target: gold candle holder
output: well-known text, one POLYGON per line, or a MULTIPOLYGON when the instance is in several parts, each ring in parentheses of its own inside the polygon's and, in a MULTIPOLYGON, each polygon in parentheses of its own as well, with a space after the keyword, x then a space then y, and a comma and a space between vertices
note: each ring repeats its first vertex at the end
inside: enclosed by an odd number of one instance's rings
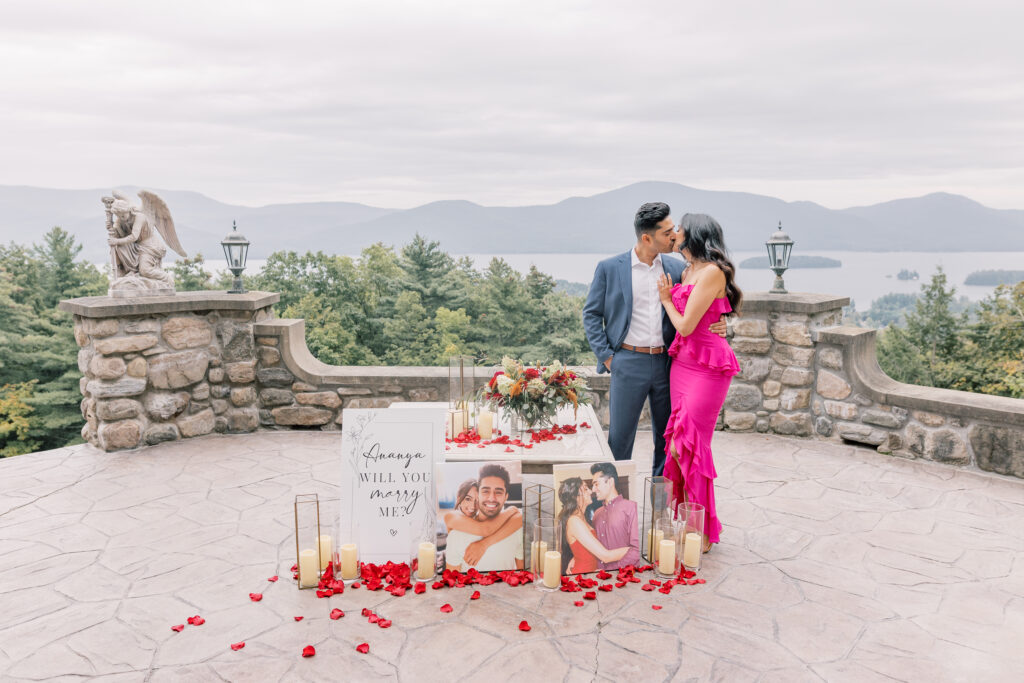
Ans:
POLYGON ((450 356, 449 363, 449 408, 448 421, 449 437, 454 439, 460 432, 472 430, 475 422, 475 396, 474 392, 475 374, 475 365, 473 357, 468 355, 450 356))

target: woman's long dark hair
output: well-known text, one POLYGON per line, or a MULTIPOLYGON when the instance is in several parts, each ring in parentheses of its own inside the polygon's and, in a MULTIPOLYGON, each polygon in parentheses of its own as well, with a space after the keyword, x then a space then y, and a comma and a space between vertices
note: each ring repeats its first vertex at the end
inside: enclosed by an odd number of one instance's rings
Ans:
POLYGON ((562 531, 562 574, 564 575, 573 556, 568 543, 566 528, 569 518, 573 516, 578 509, 578 495, 583 484, 582 477, 571 477, 562 481, 558 489, 557 494, 562 506, 558 518, 562 531))
POLYGON ((686 214, 681 218, 680 226, 683 232, 683 238, 680 244, 680 251, 685 248, 694 259, 716 264, 726 276, 726 296, 734 313, 740 314, 743 296, 735 281, 735 267, 728 254, 724 241, 723 231, 719 223, 706 214, 686 214))

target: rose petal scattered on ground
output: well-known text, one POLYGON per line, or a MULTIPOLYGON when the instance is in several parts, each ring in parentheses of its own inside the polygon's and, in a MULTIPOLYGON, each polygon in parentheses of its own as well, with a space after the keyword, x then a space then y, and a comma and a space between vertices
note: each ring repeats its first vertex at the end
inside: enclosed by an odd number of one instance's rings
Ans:
POLYGON ((331 620, 336 620, 341 618, 345 616, 343 610, 335 608, 331 612, 329 616, 331 620))
POLYGON ((241 649, 245 647, 245 643, 246 642, 243 641, 236 643, 230 645, 231 650, 236 651, 241 649))
POLYGON ((707 580, 700 578, 697 579, 695 579, 696 584, 705 584, 707 580))
POLYGON ((660 605, 655 604, 651 606, 653 610, 660 610, 664 607, 661 605, 660 605))
POLYGON ((599 585, 599 590, 606 592, 610 592, 613 588, 614 587, 610 584, 604 584, 600 586, 599 585))
POLYGON ((596 592, 592 591, 589 591, 584 593, 584 599, 588 600, 592 600, 596 599, 596 592))
POLYGON ((172 625, 171 630, 176 632, 180 632, 184 630, 184 624, 181 624, 177 625, 172 625))
POLYGON ((470 597, 471 600, 478 600, 481 596, 481 595, 480 591, 474 591, 474 592, 470 597))
POLYGON ((263 596, 261 593, 250 593, 249 596, 251 601, 256 602, 258 602, 262 600, 263 596))
POLYGON ((392 621, 387 619, 380 619, 378 622, 378 626, 383 629, 389 628, 392 624, 392 621))
POLYGON ((315 649, 312 645, 308 645, 303 648, 302 653, 302 657, 313 657, 316 653, 315 649))
POLYGON ((368 622, 372 624, 377 622, 380 621, 380 617, 378 615, 374 614, 370 614, 368 617, 368 622))
POLYGON ((580 607, 584 606, 584 602, 582 601, 574 601, 574 605, 578 607, 580 607))
POLYGON ((267 580, 270 582, 277 582, 279 578, 279 576, 275 575, 276 576, 269 577, 267 580))
POLYGON ((520 622, 519 627, 518 627, 520 631, 525 631, 527 632, 531 630, 531 626, 529 624, 526 620, 524 620, 520 622))
POLYGON ((187 621, 188 624, 197 626, 201 625, 205 623, 205 619, 198 615, 188 618, 187 621))
POLYGON ((454 610, 453 609, 451 605, 446 603, 447 604, 442 605, 440 609, 441 612, 446 613, 450 613, 454 610))
POLYGON ((366 655, 369 651, 369 647, 368 643, 363 643, 357 645, 355 649, 359 652, 366 655))
POLYGON ((299 622, 303 620, 305 618, 302 616, 295 616, 293 617, 294 621, 299 622))
POLYGON ((367 608, 362 608, 361 612, 361 616, 368 617, 368 616, 373 613, 367 608))

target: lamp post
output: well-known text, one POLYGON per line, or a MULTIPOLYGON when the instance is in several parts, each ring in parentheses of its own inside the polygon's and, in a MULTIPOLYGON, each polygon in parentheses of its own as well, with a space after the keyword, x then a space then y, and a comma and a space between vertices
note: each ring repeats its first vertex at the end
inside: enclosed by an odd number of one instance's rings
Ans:
POLYGON ((782 229, 780 220, 777 231, 772 234, 769 240, 765 243, 768 251, 769 259, 769 266, 776 276, 773 287, 769 293, 776 294, 787 294, 782 275, 788 268, 791 253, 794 242, 782 229))
POLYGON ((233 220, 233 229, 221 242, 229 270, 234 274, 234 280, 231 288, 227 293, 246 293, 241 276, 246 264, 247 253, 250 243, 242 234, 237 232, 237 225, 233 220))

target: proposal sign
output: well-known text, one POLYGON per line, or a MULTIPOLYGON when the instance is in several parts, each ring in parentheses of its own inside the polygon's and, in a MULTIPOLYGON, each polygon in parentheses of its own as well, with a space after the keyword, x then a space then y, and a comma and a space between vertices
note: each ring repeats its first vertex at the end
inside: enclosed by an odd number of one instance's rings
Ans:
POLYGON ((397 563, 408 562, 413 537, 429 536, 435 525, 436 507, 433 478, 434 464, 443 461, 445 441, 445 412, 443 408, 414 410, 345 409, 343 413, 341 501, 339 531, 342 541, 348 539, 358 545, 361 561, 380 564, 390 560, 397 563))

